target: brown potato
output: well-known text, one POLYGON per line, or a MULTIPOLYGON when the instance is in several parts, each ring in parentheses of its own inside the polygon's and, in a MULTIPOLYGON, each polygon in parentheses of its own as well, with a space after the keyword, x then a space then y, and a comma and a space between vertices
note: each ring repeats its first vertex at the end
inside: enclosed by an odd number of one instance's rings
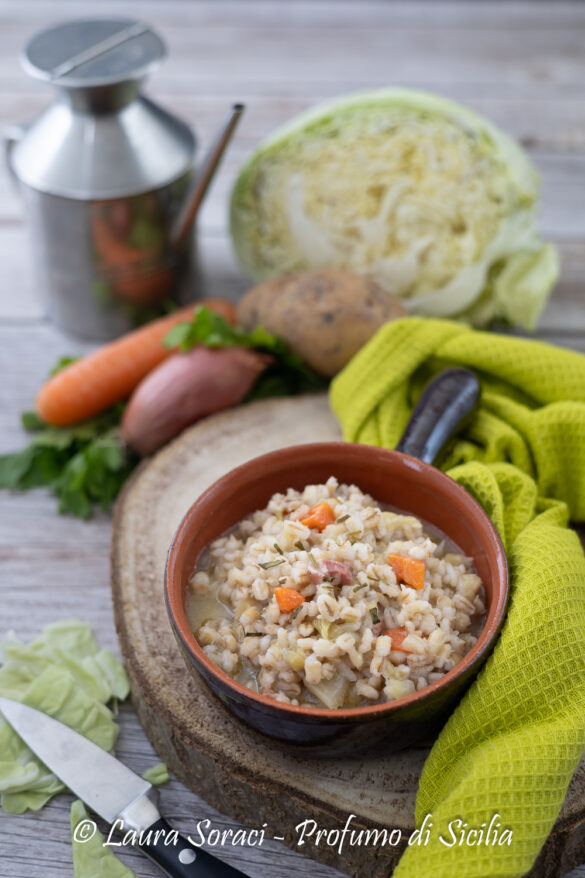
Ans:
POLYGON ((285 340, 293 351, 299 354, 316 372, 329 377, 337 374, 384 323, 404 316, 405 312, 399 300, 386 292, 370 278, 335 269, 323 269, 288 275, 270 280, 251 288, 243 297, 236 308, 239 323, 250 330, 259 324, 285 340))

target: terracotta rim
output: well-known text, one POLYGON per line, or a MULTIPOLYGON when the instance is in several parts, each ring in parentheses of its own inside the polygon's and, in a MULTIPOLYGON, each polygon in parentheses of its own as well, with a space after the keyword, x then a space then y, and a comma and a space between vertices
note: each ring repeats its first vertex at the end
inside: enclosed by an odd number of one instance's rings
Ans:
POLYGON ((484 654, 492 648, 503 622, 509 595, 508 567, 504 547, 492 522, 481 506, 465 489, 444 473, 435 467, 403 453, 377 447, 344 442, 323 442, 304 445, 290 446, 256 457, 233 469, 215 482, 193 503, 183 518, 174 535, 168 552, 164 579, 165 601, 172 626, 186 651, 214 677, 240 697, 285 715, 313 717, 317 719, 333 721, 375 717, 415 703, 422 703, 477 663, 484 654), (324 449, 341 449, 360 449, 352 453, 384 457, 391 461, 397 458, 408 468, 424 474, 428 480, 440 486, 441 493, 446 497, 459 498, 472 512, 474 531, 484 530, 497 556, 497 575, 498 587, 493 596, 486 620, 477 641, 464 658, 442 677, 419 691, 394 701, 343 709, 317 708, 286 704, 260 694, 238 682, 211 661, 198 643, 188 624, 184 604, 184 590, 181 572, 177 567, 175 556, 179 546, 190 537, 192 516, 202 507, 213 506, 227 485, 246 484, 248 474, 260 463, 268 465, 274 462, 286 463, 290 457, 308 456, 324 449))

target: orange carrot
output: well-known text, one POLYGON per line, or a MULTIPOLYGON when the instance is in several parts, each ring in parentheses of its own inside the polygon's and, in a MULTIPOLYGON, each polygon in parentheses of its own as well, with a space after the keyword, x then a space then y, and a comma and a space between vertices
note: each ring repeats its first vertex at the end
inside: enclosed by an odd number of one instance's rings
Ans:
POLYGON ((151 370, 174 352, 163 346, 162 342, 171 329, 179 323, 190 320, 198 304, 205 305, 219 314, 230 323, 235 323, 235 310, 231 303, 220 299, 210 299, 195 303, 127 334, 68 366, 47 381, 40 389, 36 402, 36 410, 41 419, 54 426, 68 426, 96 415, 113 405, 128 398, 134 389, 151 370))
POLYGON ((420 590, 424 587, 425 569, 425 565, 424 561, 404 556, 388 553, 388 562, 394 571, 398 579, 407 585, 420 590))
POLYGON ((406 628, 395 628, 391 629, 387 629, 384 634, 391 637, 392 650, 400 650, 406 652, 410 652, 402 646, 403 641, 405 640, 409 633, 406 628))
POLYGON ((308 514, 300 520, 302 524, 310 528, 314 528, 322 531, 328 525, 335 521, 335 516, 331 507, 327 502, 323 501, 309 509, 308 514))
POLYGON ((294 589, 283 587, 278 587, 274 589, 274 593, 281 612, 289 613, 293 611, 304 602, 305 598, 301 593, 294 589))

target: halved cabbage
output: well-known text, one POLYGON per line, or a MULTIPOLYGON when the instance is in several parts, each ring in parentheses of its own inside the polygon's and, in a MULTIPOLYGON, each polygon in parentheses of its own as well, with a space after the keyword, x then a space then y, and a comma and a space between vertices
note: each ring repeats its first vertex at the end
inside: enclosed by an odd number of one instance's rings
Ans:
POLYGON ((480 326, 497 317, 532 328, 559 273, 555 248, 542 242, 537 230, 538 176, 523 150, 487 120, 460 105, 431 94, 401 89, 385 89, 338 99, 299 116, 260 145, 242 169, 232 192, 231 227, 235 249, 244 268, 257 280, 316 267, 336 267, 368 275, 389 292, 400 297, 410 313, 462 318, 480 326))

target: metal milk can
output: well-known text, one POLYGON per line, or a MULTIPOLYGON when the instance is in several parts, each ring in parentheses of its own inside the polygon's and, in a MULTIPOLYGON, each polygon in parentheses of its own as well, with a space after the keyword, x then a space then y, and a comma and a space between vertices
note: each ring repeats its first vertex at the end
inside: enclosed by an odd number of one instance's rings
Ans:
POLYGON ((57 87, 56 101, 30 124, 9 130, 6 140, 8 165, 24 198, 31 233, 39 286, 44 291, 49 314, 64 330, 93 339, 111 338, 166 310, 174 303, 187 302, 201 294, 194 280, 194 236, 191 223, 242 109, 237 104, 197 177, 193 174, 197 138, 186 124, 140 93, 141 82, 166 54, 161 38, 144 24, 123 18, 65 22, 35 35, 24 50, 23 65, 30 74, 57 87))

